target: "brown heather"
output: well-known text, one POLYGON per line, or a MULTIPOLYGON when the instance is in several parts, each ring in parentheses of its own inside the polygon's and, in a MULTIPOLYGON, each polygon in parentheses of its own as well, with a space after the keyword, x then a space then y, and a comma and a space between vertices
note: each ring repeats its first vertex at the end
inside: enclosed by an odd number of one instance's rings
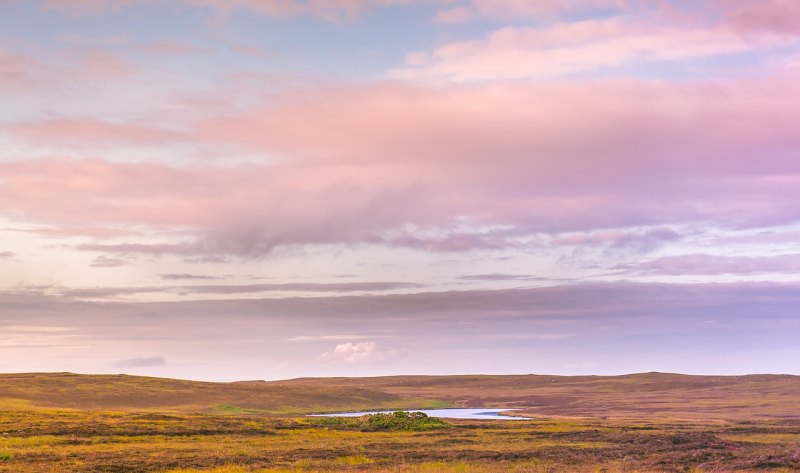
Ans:
POLYGON ((304 379, 280 382, 207 383, 127 376, 85 376, 69 374, 0 375, 0 472, 114 472, 222 473, 343 471, 428 473, 551 472, 581 472, 800 471, 800 378, 785 376, 711 377, 647 374, 616 377, 484 376, 304 379), (450 427, 423 431, 374 429, 368 422, 330 422, 304 417, 300 413, 360 409, 384 409, 453 406, 524 406, 531 421, 447 421, 450 427))

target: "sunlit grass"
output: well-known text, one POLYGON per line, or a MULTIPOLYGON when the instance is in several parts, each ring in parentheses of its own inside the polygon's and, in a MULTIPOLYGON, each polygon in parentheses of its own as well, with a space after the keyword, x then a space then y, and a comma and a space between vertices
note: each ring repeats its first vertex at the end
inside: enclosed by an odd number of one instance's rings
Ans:
MULTIPOLYGON (((210 396, 207 392, 222 388, 204 383, 113 377, 88 378, 89 385, 75 392, 59 387, 54 394, 47 391, 53 377, 36 378, 37 386, 8 382, 0 403, 0 473, 80 473, 105 472, 158 473, 341 472, 407 473, 582 472, 795 471, 800 470, 800 424, 789 421, 748 419, 744 421, 709 420, 700 416, 636 415, 631 407, 625 415, 606 419, 553 416, 518 422, 447 420, 444 428, 427 429, 403 422, 372 423, 367 419, 303 418, 304 413, 399 407, 444 407, 434 396, 470 396, 472 391, 458 387, 470 380, 417 381, 418 385, 388 394, 356 387, 275 387, 269 392, 235 384, 210 396), (106 405, 118 406, 132 397, 126 390, 135 388, 154 406, 122 411, 102 408, 106 405), (9 392, 31 398, 23 401, 9 396, 9 392), (48 406, 48 399, 59 399, 58 408, 48 406), (101 407, 86 407, 88 396, 101 407), (428 399, 416 395, 430 388, 428 399), (188 400, 184 394, 190 390, 194 397, 188 400), (255 400, 243 394, 263 396, 255 400)), ((679 400, 652 390, 647 376, 621 380, 628 392, 600 384, 597 391, 610 402, 625 395, 664 412, 679 413, 730 406, 735 409, 777 412, 798 408, 790 398, 780 405, 778 395, 747 393, 738 399, 715 398, 703 390, 679 400)), ((542 385, 541 396, 556 396, 561 388, 542 385)), ((500 397, 517 385, 493 387, 500 397)), ((77 378, 66 376, 69 385, 78 383, 77 378)), ((595 402, 587 393, 580 402, 595 402)), ((519 380, 491 379, 514 384, 519 380)))
POLYGON ((376 431, 355 425, 319 425, 315 419, 248 415, 159 414, 59 411, 43 412, 31 411, 0 411, 0 471, 18 473, 121 471, 186 473, 205 472, 231 473, 270 472, 361 471, 395 473, 591 472, 686 471, 719 461, 718 471, 736 470, 724 466, 739 465, 740 470, 754 469, 779 471, 792 465, 792 455, 800 449, 800 426, 779 423, 721 424, 671 422, 636 422, 554 418, 517 422, 487 421, 450 421, 452 428, 429 431, 376 431))

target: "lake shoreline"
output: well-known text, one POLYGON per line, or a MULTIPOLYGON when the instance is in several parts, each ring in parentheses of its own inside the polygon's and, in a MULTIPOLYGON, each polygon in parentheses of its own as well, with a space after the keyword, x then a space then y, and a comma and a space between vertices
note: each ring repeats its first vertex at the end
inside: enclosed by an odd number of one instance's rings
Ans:
MULTIPOLYGON (((517 408, 444 408, 442 409, 410 409, 406 412, 421 412, 431 417, 446 419, 489 420, 529 420, 528 417, 505 415, 503 413, 521 410, 517 408)), ((365 411, 317 414, 310 414, 309 417, 357 417, 374 414, 383 413, 390 413, 398 411, 398 410, 365 411)))

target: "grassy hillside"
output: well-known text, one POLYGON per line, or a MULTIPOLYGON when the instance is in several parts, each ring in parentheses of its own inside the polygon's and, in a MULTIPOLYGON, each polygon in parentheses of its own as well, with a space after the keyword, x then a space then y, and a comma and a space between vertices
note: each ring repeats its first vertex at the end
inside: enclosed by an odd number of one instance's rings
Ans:
POLYGON ((346 386, 326 386, 322 383, 312 389, 303 385, 292 386, 260 382, 215 383, 123 375, 82 375, 67 373, 33 373, 29 374, 0 374, 0 407, 24 407, 63 408, 89 410, 126 410, 192 412, 216 412, 226 414, 266 413, 279 414, 293 414, 332 411, 343 409, 402 408, 439 407, 443 404, 426 399, 416 399, 372 389, 346 386))
POLYGON ((0 375, 0 473, 104 472, 131 473, 373 472, 377 473, 616 472, 661 472, 800 471, 800 379, 786 376, 702 377, 661 374, 646 374, 616 377, 478 376, 304 379, 276 382, 211 383, 128 376, 91 376, 62 373, 0 375), (526 406, 539 417, 526 421, 456 420, 407 428, 395 422, 384 425, 384 419, 328 419, 288 415, 312 411, 412 407, 441 404, 526 406), (590 418, 547 417, 542 414, 585 415, 590 418))
POLYGON ((661 373, 644 373, 621 376, 553 376, 531 375, 505 376, 408 376, 365 378, 308 378, 277 382, 271 384, 287 387, 305 386, 311 389, 321 386, 377 390, 388 394, 435 399, 461 406, 525 407, 526 414, 602 417, 645 417, 742 419, 747 418, 800 418, 800 376, 777 375, 723 376, 696 376, 661 373))
POLYGON ((80 375, 65 373, 0 375, 0 405, 101 410, 134 410, 239 414, 257 413, 288 414, 345 410, 409 408, 453 406, 478 407, 523 407, 528 414, 598 417, 642 417, 723 419, 772 418, 800 418, 800 377, 775 375, 733 376, 695 376, 655 373, 608 377, 592 376, 565 377, 532 375, 510 376, 411 376, 360 378, 308 378, 271 382, 212 383, 120 375, 80 375))

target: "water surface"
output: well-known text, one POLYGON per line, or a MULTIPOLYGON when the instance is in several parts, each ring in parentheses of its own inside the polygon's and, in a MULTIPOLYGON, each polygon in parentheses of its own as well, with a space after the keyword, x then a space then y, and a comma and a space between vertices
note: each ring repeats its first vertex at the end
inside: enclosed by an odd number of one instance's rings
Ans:
MULTIPOLYGON (((514 411, 519 409, 492 409, 494 408, 478 409, 451 408, 448 409, 411 410, 407 412, 421 412, 431 417, 450 419, 467 419, 490 420, 527 420, 528 418, 524 417, 505 415, 501 415, 498 413, 514 411)), ((395 411, 365 411, 363 412, 351 412, 327 414, 317 414, 312 416, 323 417, 359 417, 364 415, 380 413, 391 413, 395 411)))

